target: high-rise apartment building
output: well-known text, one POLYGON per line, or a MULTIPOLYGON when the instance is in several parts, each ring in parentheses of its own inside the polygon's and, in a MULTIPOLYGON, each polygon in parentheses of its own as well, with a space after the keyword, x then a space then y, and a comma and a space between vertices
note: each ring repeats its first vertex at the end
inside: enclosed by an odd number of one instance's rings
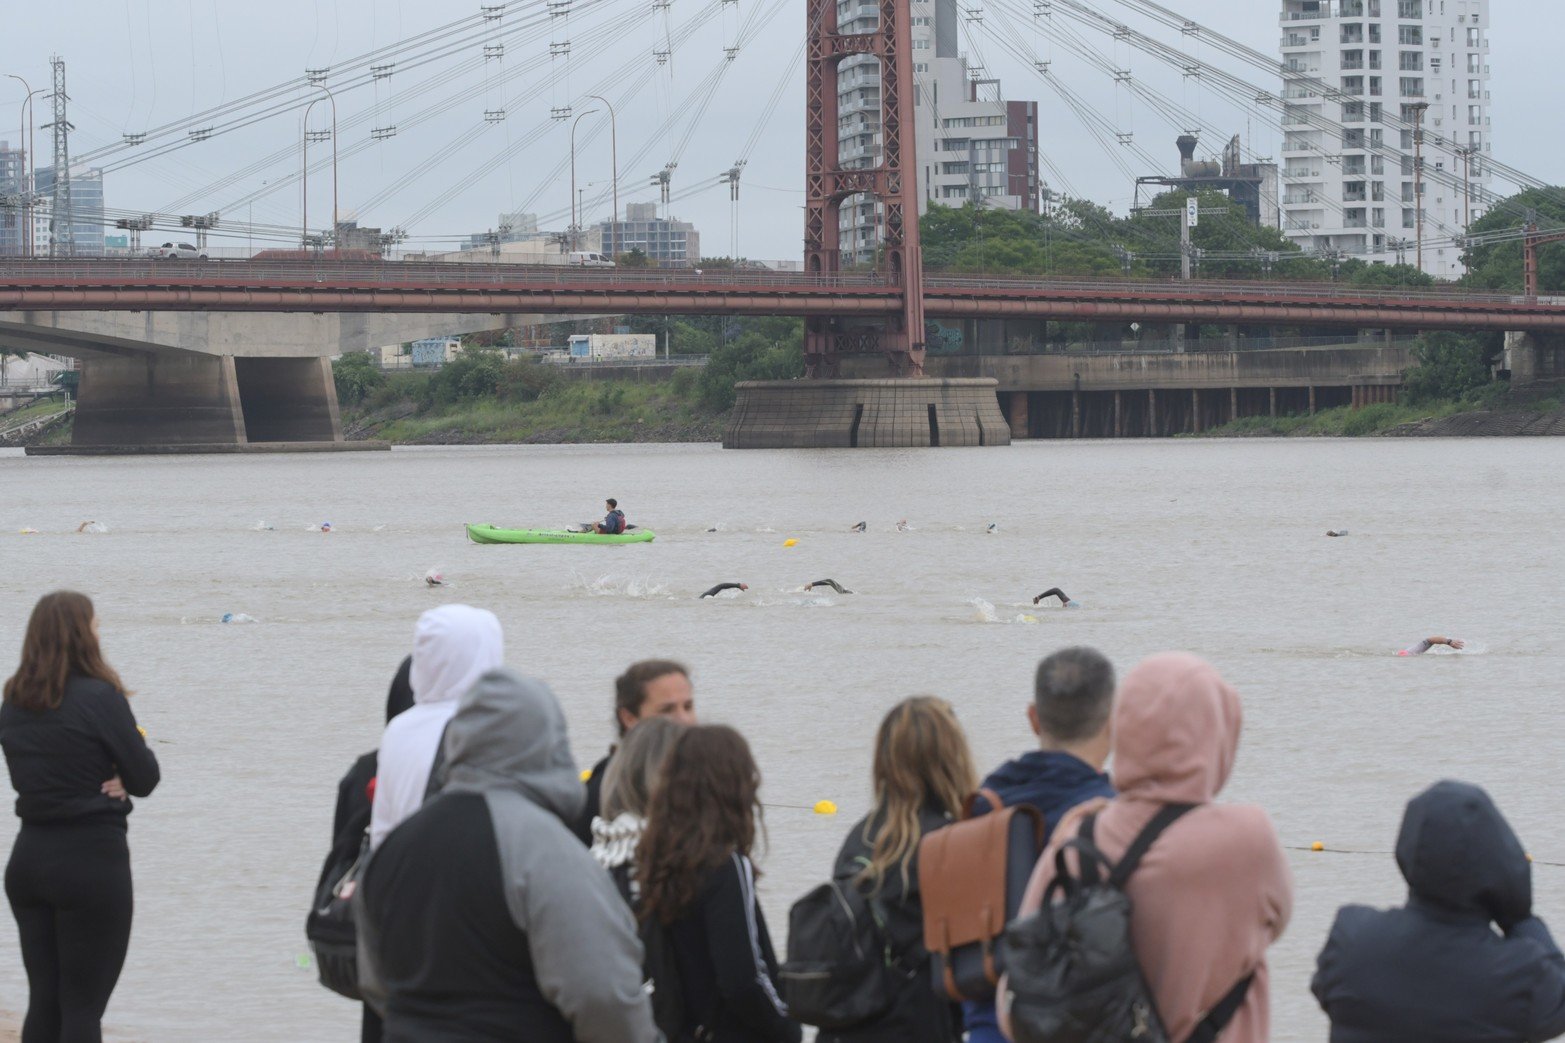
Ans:
MULTIPOLYGON (((987 79, 968 65, 959 45, 959 11, 956 0, 911 0, 912 55, 916 88, 914 138, 921 214, 932 200, 951 207, 971 202, 987 207, 1038 210, 1039 201, 1037 103, 1004 100, 998 79, 987 79)), ((845 59, 839 67, 839 160, 847 168, 869 168, 880 163, 880 78, 878 60, 868 55, 845 59)), ((853 261, 872 261, 879 242, 880 206, 870 198, 860 197, 841 209, 841 249, 853 261)), ((846 33, 873 31, 878 25, 878 5, 871 0, 838 0, 839 31, 846 33)))
POLYGON ((21 147, 12 148, 7 141, 0 140, 0 256, 17 256, 23 254, 26 241, 25 229, 26 211, 22 198, 28 190, 24 151, 21 147))
POLYGON ((1460 236, 1486 210, 1490 177, 1489 0, 1283 0, 1281 50, 1284 72, 1283 231, 1303 248, 1388 263, 1415 263, 1421 235, 1423 270, 1444 279, 1462 275, 1460 236), (1422 160, 1422 177, 1415 176, 1415 164, 1422 160))

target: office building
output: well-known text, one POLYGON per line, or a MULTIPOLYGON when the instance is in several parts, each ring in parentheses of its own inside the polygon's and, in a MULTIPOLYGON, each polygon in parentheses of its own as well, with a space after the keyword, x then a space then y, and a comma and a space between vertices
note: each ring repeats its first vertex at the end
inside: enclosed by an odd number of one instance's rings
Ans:
MULTIPOLYGON (((933 202, 955 207, 971 202, 979 206, 1037 211, 1039 202, 1037 102, 1005 100, 999 79, 985 78, 983 70, 970 67, 960 49, 958 19, 962 16, 955 0, 911 0, 911 31, 915 85, 915 162, 921 213, 933 202)), ((847 168, 871 168, 881 163, 879 62, 872 55, 845 59, 839 66, 839 161, 847 168)), ((846 262, 873 262, 879 241, 880 205, 860 196, 841 209, 841 246, 846 262)), ((868 0, 838 0, 839 31, 846 33, 873 31, 878 25, 878 6, 868 0)))
POLYGON ((1283 213, 1284 233, 1305 249, 1388 263, 1416 263, 1421 227, 1423 270, 1448 279, 1462 274, 1460 236, 1487 208, 1490 178, 1489 0, 1282 0, 1281 51, 1284 73, 1283 213), (1422 178, 1413 168, 1422 159, 1422 178))
MULTIPOLYGON (((72 249, 68 252, 74 256, 100 256, 104 255, 105 215, 102 171, 96 168, 71 176, 69 181, 71 208, 72 249)), ((35 209, 42 221, 35 221, 35 227, 42 223, 46 235, 35 240, 35 253, 48 253, 51 240, 62 231, 52 219, 51 201, 54 188, 54 168, 39 168, 35 173, 35 209)))
POLYGON ((0 140, 0 256, 18 256, 24 253, 26 240, 25 231, 26 212, 23 197, 27 190, 25 155, 23 148, 10 146, 9 142, 0 140))
POLYGON ((658 216, 658 203, 631 203, 626 206, 625 220, 619 221, 603 221, 596 228, 600 242, 606 247, 602 252, 614 257, 636 250, 643 252, 653 264, 660 267, 694 266, 701 258, 699 233, 692 223, 658 216))

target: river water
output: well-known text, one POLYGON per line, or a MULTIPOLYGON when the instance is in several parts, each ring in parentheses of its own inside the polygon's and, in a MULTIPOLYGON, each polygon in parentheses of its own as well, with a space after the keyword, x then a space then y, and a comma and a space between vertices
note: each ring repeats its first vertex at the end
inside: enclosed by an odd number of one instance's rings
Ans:
MULTIPOLYGON (((493 609, 505 625, 508 662, 548 680, 567 708, 578 762, 589 765, 609 745, 612 678, 635 658, 671 655, 692 664, 702 719, 737 724, 755 746, 768 803, 763 901, 779 935, 791 900, 825 875, 842 834, 867 803, 870 736, 887 705, 908 693, 935 692, 954 701, 984 769, 1030 745, 1024 713, 1036 659, 1065 643, 1097 644, 1125 671, 1148 652, 1189 648, 1215 661, 1245 698, 1245 731, 1227 799, 1264 804, 1288 845, 1389 851, 1405 799, 1439 776, 1459 776, 1489 787, 1537 859, 1565 862, 1555 758, 1561 755, 1559 577, 1565 574, 1565 444, 1552 440, 1038 442, 1002 449, 735 453, 707 446, 433 448, 322 456, 36 459, 0 453, 0 674, 10 674, 30 604, 45 590, 74 586, 95 596, 107 654, 126 679, 164 768, 164 783, 130 818, 138 906, 129 960, 107 1017, 116 1038, 142 1041, 356 1039, 356 1008, 322 990, 300 962, 304 913, 326 847, 337 778, 379 736, 385 691, 421 610, 454 599, 493 609), (462 522, 556 525, 590 518, 610 494, 659 540, 627 547, 483 547, 464 542, 462 522), (1389 653, 1433 632, 1468 638, 1470 652, 1399 660, 1389 653), (1033 608, 1029 596, 1060 584, 1084 609, 1033 608), (694 595, 724 579, 749 583, 746 595, 701 601, 694 595), (856 594, 800 594, 800 584, 830 576, 856 594), (436 567, 452 587, 430 590, 420 578, 436 567), (840 805, 835 818, 805 810, 822 798, 840 805), (244 613, 258 622, 222 625, 223 613, 244 613), (75 533, 89 519, 108 532, 75 533)), ((1275 1040, 1321 1040, 1325 1030, 1307 982, 1335 906, 1347 900, 1393 903, 1402 890, 1391 856, 1290 851, 1298 899, 1294 921, 1273 952, 1275 1040)), ((0 1020, 25 1008, 25 982, 9 918, 0 927, 0 1020)), ((1536 867, 1539 912, 1565 922, 1565 868, 1536 867)), ((8 850, 16 822, 2 816, 0 842, 8 850)))

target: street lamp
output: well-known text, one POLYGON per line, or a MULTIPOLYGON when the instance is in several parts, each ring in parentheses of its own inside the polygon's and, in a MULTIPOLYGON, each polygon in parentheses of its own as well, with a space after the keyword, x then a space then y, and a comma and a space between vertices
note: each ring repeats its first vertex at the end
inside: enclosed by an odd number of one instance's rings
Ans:
POLYGON ((42 93, 42 89, 32 89, 25 79, 15 74, 5 74, 10 78, 18 80, 27 92, 21 106, 22 117, 18 143, 25 153, 23 159, 25 177, 23 195, 24 200, 21 211, 20 247, 24 256, 32 257, 32 198, 35 182, 32 172, 36 165, 33 153, 34 144, 32 99, 37 93, 42 93))
POLYGON ((571 183, 571 204, 572 218, 571 222, 572 250, 578 250, 580 246, 579 237, 580 228, 578 222, 578 196, 576 186, 576 162, 575 139, 576 128, 582 118, 598 110, 586 110, 576 116, 572 123, 570 137, 571 183))
POLYGON ((613 187, 613 215, 611 219, 611 244, 610 255, 611 259, 617 256, 620 251, 620 244, 618 234, 619 213, 618 194, 617 141, 617 116, 611 103, 604 97, 597 95, 586 96, 603 103, 609 111, 611 122, 611 160, 613 187))
MULTIPOLYGON (((338 172, 337 117, 334 93, 323 84, 312 82, 311 86, 324 92, 331 104, 332 118, 331 140, 332 144, 332 160, 333 212, 332 233, 335 252, 338 221, 338 172)), ((308 249, 308 146, 311 136, 308 126, 309 113, 321 99, 316 97, 306 106, 302 123, 303 168, 302 172, 303 190, 302 215, 302 243, 308 249)))

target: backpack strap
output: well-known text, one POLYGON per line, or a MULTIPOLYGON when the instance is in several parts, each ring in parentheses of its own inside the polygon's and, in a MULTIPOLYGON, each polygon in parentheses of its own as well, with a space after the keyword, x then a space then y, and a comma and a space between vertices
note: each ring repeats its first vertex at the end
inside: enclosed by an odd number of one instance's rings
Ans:
POLYGON ((1239 982, 1210 1010, 1205 1018, 1198 1024, 1186 1043, 1214 1043, 1218 1035, 1242 1006, 1255 975, 1251 973, 1239 982))
POLYGON ((1163 831, 1196 806, 1191 804, 1167 804, 1162 806, 1152 819, 1135 838, 1109 874, 1108 882, 1116 888, 1123 889, 1130 876, 1137 867, 1141 859, 1163 831))
POLYGON ((989 788, 982 788, 974 793, 968 795, 963 802, 960 819, 967 820, 975 817, 974 813, 976 801, 981 798, 988 802, 990 812, 1002 810, 1005 806, 1004 802, 997 792, 989 788))

